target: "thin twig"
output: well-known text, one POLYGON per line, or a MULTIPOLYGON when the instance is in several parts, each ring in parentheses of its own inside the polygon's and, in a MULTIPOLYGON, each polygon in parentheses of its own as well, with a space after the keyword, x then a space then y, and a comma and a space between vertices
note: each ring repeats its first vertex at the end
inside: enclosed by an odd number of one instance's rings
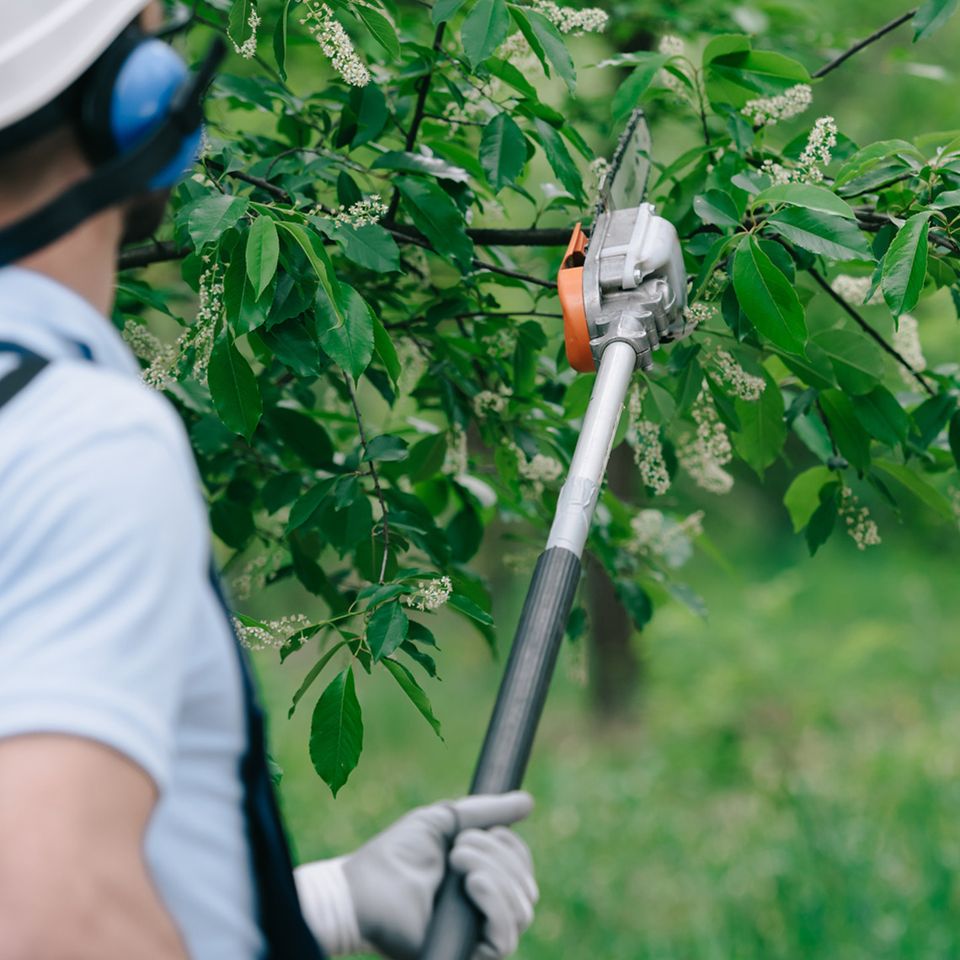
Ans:
POLYGON ((863 40, 855 44, 812 74, 813 79, 818 79, 830 73, 854 55, 913 18, 917 14, 917 9, 913 9, 899 16, 882 27, 863 40))
MULTIPOLYGON (((374 461, 370 459, 369 463, 370 473, 382 514, 381 519, 383 531, 383 555, 379 577, 379 583, 384 584, 389 552, 389 534, 388 511, 385 499, 380 484, 374 461)), ((344 379, 354 411, 363 453, 366 458, 368 452, 368 448, 365 430, 354 387, 349 374, 344 373, 344 379)))
POLYGON ((832 299, 856 322, 859 327, 913 376, 927 393, 931 396, 935 395, 935 391, 929 384, 926 379, 855 310, 833 289, 827 281, 816 269, 811 267, 807 271, 826 294, 832 299))
POLYGON ((292 202, 292 197, 285 189, 266 180, 241 171, 228 171, 226 175, 232 178, 255 186, 269 193, 279 200, 288 203, 292 202))

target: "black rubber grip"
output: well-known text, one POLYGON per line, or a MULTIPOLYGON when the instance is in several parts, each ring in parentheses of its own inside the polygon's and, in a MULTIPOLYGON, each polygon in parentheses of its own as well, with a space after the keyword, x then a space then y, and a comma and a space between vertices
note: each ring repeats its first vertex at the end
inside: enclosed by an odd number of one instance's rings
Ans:
MULTIPOLYGON (((501 793, 516 789, 521 785, 556 663, 558 653, 580 576, 580 558, 564 548, 552 548, 543 553, 537 562, 471 787, 471 794, 501 793)), ((479 938, 480 917, 464 893, 461 877, 449 872, 440 888, 421 960, 469 960, 479 938)))

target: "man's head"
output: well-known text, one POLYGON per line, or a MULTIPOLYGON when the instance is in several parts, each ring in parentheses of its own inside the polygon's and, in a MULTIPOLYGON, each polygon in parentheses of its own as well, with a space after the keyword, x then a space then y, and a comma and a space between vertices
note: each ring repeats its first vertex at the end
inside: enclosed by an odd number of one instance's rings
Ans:
MULTIPOLYGON (((0 39, 0 267, 5 260, 3 229, 52 203, 50 210, 58 213, 56 202, 70 187, 92 185, 83 201, 96 213, 106 205, 103 201, 114 179, 118 191, 109 199, 122 212, 124 241, 148 237, 159 224, 171 184, 192 154, 198 133, 185 137, 169 125, 166 140, 152 156, 142 149, 139 163, 130 163, 124 174, 96 185, 91 176, 137 152, 166 118, 167 106, 187 79, 186 67, 171 49, 159 41, 146 39, 162 24, 162 5, 144 0, 5 0, 4 34, 0 39)), ((7 234, 6 250, 19 250, 21 234, 7 234)))

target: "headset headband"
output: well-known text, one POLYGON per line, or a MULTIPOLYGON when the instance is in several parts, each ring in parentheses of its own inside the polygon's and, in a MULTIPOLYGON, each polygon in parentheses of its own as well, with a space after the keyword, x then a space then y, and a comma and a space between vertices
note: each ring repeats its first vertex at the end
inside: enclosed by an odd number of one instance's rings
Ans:
POLYGON ((41 249, 76 228, 80 223, 107 208, 139 192, 176 157, 185 136, 197 130, 203 122, 203 97, 226 53, 226 45, 218 37, 211 46, 193 78, 176 93, 162 122, 135 148, 110 160, 56 198, 11 226, 0 230, 0 268, 41 249))

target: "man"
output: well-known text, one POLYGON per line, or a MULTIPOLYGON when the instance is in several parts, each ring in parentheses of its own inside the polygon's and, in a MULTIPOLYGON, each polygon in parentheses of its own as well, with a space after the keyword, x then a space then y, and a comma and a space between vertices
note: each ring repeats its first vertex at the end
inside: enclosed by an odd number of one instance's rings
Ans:
POLYGON ((136 361, 109 322, 118 246, 155 230, 171 182, 198 138, 198 93, 172 49, 148 35, 160 26, 160 6, 141 0, 4 0, 0 21, 0 960, 303 960, 375 949, 390 957, 412 960, 420 953, 446 863, 459 872, 484 921, 476 958, 506 957, 530 921, 537 895, 529 852, 505 826, 527 815, 533 803, 525 793, 463 799, 416 810, 348 857, 298 867, 294 881, 266 771, 260 719, 210 566, 206 515, 184 429, 165 400, 140 384, 136 361))

